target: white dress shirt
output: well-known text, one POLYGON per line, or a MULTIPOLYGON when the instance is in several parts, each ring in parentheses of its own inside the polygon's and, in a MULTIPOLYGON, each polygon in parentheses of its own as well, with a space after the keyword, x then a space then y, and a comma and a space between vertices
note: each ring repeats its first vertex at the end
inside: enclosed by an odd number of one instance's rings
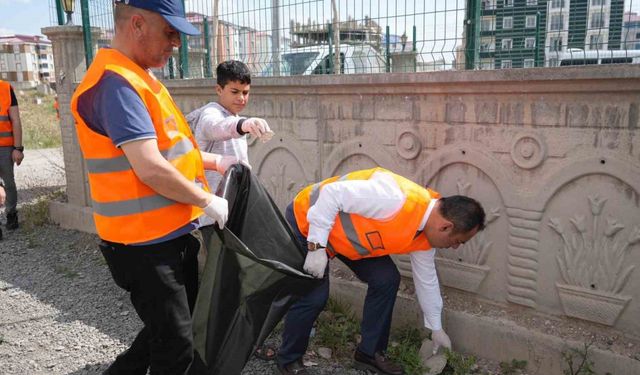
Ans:
MULTIPOLYGON (((404 205, 406 197, 392 176, 384 172, 376 172, 367 180, 354 180, 338 181, 324 185, 320 192, 317 202, 309 209, 307 217, 309 224, 308 241, 326 246, 329 235, 339 212, 355 214, 368 218, 380 220, 392 218, 404 205)), ((443 304, 434 262, 435 250, 425 249, 416 251, 410 253, 413 278, 417 297, 423 312, 425 327, 434 330, 442 330, 441 313, 443 304)), ((437 200, 432 199, 418 229, 423 230, 429 216, 437 200)))

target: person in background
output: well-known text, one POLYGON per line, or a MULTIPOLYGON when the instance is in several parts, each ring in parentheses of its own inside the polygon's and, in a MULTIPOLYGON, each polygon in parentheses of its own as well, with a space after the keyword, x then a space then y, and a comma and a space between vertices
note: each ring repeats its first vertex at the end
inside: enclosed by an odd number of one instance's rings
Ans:
POLYGON ((197 254, 200 244, 191 233, 198 227, 198 218, 204 213, 222 228, 228 217, 228 201, 209 192, 204 172, 205 168, 223 173, 236 159, 199 151, 185 118, 162 83, 153 76, 150 69, 163 67, 180 43, 180 33, 195 35, 200 31, 186 20, 182 0, 116 0, 114 9, 115 33, 111 48, 100 49, 72 98, 71 109, 75 119, 78 138, 87 168, 96 228, 101 241, 100 248, 116 284, 130 293, 131 301, 144 326, 128 349, 117 357, 105 374, 187 374, 193 360, 192 313, 197 293, 197 254))
POLYGON ((19 227, 17 208, 18 197, 14 174, 14 165, 19 166, 24 158, 24 151, 22 135, 22 128, 19 109, 18 102, 13 89, 8 82, 0 80, 0 178, 4 181, 6 193, 6 228, 11 231, 19 227))
POLYGON ((361 340, 354 354, 354 364, 356 368, 382 374, 399 375, 404 373, 402 368, 388 359, 385 354, 388 343, 393 309, 400 282, 400 273, 389 255, 396 254, 409 254, 417 297, 423 313, 425 326, 431 330, 435 353, 439 347, 451 347, 450 339, 443 329, 441 320, 442 300, 434 262, 435 248, 456 248, 468 241, 485 226, 485 214, 481 205, 473 199, 463 196, 442 197, 435 191, 422 187, 403 177, 382 168, 373 168, 330 178, 304 188, 286 209, 285 216, 302 245, 308 250, 303 268, 308 273, 325 281, 291 306, 285 320, 281 346, 277 354, 277 364, 281 375, 308 374, 301 360, 306 351, 313 324, 325 306, 329 293, 328 258, 336 257, 350 268, 368 287, 364 304, 361 327, 361 340))

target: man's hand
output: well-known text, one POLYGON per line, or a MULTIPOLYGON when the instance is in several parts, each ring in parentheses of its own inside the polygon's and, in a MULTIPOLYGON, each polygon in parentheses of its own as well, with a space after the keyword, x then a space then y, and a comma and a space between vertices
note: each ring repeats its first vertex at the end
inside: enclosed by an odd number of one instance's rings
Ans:
POLYGON ((323 248, 313 251, 308 251, 303 268, 304 271, 319 279, 323 278, 325 270, 328 260, 327 253, 323 248))
POLYGON ((0 186, 0 206, 4 204, 5 202, 6 197, 6 193, 4 187, 2 186, 0 186))
POLYGON ((22 151, 16 150, 14 149, 11 154, 12 159, 15 164, 19 166, 24 158, 24 155, 22 151))
POLYGON ((248 133, 257 138, 259 138, 265 142, 269 140, 273 134, 269 126, 265 120, 261 118, 248 118, 243 122, 241 127, 243 132, 248 133))
POLYGON ((435 330, 433 331, 432 331, 433 353, 435 355, 440 347, 451 349, 451 343, 450 339, 444 330, 435 330))
POLYGON ((225 225, 228 218, 228 203, 226 199, 219 197, 215 195, 211 194, 211 199, 207 205, 203 208, 206 215, 210 217, 217 223, 219 228, 223 230, 224 224, 225 225))

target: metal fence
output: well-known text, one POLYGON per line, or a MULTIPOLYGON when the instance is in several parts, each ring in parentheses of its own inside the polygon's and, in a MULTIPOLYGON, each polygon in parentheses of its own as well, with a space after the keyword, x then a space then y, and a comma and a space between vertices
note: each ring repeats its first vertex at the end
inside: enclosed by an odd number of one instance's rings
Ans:
MULTIPOLYGON (((161 73, 166 78, 196 78, 212 76, 218 62, 234 58, 246 62, 255 76, 405 72, 451 70, 525 68, 616 63, 640 63, 640 0, 325 0, 184 0, 188 19, 202 31, 200 36, 183 37, 182 45, 161 73)), ((107 46, 113 35, 112 0, 76 0, 75 24, 101 28, 100 39, 86 45, 107 46)), ((50 0, 52 23, 56 22, 56 5, 60 0, 50 0)), ((88 51, 87 58, 91 59, 94 51, 88 51)))

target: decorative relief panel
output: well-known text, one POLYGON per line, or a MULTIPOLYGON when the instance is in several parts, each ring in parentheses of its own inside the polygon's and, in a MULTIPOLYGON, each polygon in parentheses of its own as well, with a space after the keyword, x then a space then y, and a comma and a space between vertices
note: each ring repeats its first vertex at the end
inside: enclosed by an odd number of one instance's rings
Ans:
POLYGON ((540 270, 541 302, 568 316, 612 326, 623 326, 631 333, 640 333, 640 322, 636 319, 640 311, 638 283, 640 279, 636 269, 640 259, 640 198, 635 187, 638 177, 632 168, 619 169, 617 163, 603 158, 597 164, 593 161, 591 174, 580 174, 574 178, 568 177, 546 206, 545 232, 541 234, 541 249, 547 250, 540 253, 540 260, 544 265, 540 270), (606 164, 608 174, 595 171, 600 167, 603 171, 606 164))
POLYGON ((626 255, 640 240, 640 224, 629 222, 631 229, 625 230, 626 225, 613 215, 603 219, 602 212, 607 200, 597 194, 588 196, 590 215, 586 216, 575 213, 571 218, 550 217, 548 224, 560 238, 562 245, 556 256, 562 282, 556 283, 564 311, 567 315, 608 325, 613 325, 631 297, 621 294, 636 266, 626 263, 626 255), (566 220, 572 225, 565 227, 566 220))

